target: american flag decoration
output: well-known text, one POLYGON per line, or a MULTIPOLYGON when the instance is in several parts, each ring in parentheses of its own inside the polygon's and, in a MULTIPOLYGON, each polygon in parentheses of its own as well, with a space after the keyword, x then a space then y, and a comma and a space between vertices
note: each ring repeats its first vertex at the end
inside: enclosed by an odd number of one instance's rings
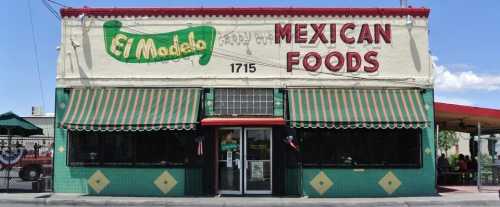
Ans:
POLYGON ((286 141, 290 147, 291 147, 296 151, 298 151, 299 150, 297 145, 295 145, 295 143, 293 141, 293 136, 287 136, 286 139, 286 141))
POLYGON ((196 140, 197 144, 196 154, 199 156, 202 156, 203 154, 203 139, 202 137, 198 137, 196 140))

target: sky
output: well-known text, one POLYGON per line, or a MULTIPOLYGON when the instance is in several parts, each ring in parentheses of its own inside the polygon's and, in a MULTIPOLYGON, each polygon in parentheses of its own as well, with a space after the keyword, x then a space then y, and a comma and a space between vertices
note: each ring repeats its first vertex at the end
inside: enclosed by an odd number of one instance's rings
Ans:
MULTIPOLYGON (((408 0, 410 6, 417 7, 426 7, 431 9, 429 20, 430 46, 436 72, 435 85, 435 97, 436 101, 500 109, 500 44, 499 39, 500 1, 432 0, 408 0)), ((18 0, 14 1, 4 1, 0 11, 0 23, 2 27, 0 34, 0 113, 12 111, 20 115, 30 115, 32 106, 42 106, 46 112, 54 112, 54 103, 56 68, 58 52, 56 49, 60 42, 60 21, 51 14, 41 0, 18 0), (33 41, 32 28, 30 22, 30 10, 33 24, 35 45, 33 41), (35 58, 35 46, 37 48, 39 68, 35 58)), ((269 6, 304 7, 399 7, 399 0, 313 0, 301 1, 265 0, 257 1, 221 0, 205 1, 183 0, 139 0, 99 0, 55 0, 61 4, 72 7, 234 7, 265 7, 269 6)), ((60 7, 51 3, 57 11, 60 7)))

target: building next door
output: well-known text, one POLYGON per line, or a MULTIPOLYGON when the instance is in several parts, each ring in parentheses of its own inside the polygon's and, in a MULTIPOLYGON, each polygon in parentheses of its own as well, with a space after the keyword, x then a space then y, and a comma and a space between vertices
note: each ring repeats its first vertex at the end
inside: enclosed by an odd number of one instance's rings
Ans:
POLYGON ((217 135, 218 137, 218 178, 219 194, 231 194, 235 195, 254 194, 271 194, 272 190, 272 156, 272 128, 265 128, 223 127, 218 129, 217 135))

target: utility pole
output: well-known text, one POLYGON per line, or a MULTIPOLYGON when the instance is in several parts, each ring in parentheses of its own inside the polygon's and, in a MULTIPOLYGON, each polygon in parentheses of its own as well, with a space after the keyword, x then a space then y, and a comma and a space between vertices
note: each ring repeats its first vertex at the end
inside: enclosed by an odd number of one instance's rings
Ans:
POLYGON ((400 0, 400 7, 403 8, 407 8, 408 6, 408 1, 406 0, 400 0))

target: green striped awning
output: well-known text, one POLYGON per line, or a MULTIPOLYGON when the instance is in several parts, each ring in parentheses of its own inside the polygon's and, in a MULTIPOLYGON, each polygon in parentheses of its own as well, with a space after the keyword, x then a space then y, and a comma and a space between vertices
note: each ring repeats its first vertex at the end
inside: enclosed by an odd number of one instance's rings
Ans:
POLYGON ((426 108, 420 90, 414 89, 288 89, 288 96, 290 117, 289 118, 290 126, 294 128, 334 128, 338 129, 357 128, 380 128, 384 129, 388 128, 392 129, 397 128, 423 128, 429 125, 426 108))
POLYGON ((193 88, 95 88, 91 89, 71 89, 66 111, 61 122, 61 127, 71 130, 102 131, 133 131, 173 129, 183 129, 188 130, 194 128, 197 123, 199 106, 200 90, 193 88))

